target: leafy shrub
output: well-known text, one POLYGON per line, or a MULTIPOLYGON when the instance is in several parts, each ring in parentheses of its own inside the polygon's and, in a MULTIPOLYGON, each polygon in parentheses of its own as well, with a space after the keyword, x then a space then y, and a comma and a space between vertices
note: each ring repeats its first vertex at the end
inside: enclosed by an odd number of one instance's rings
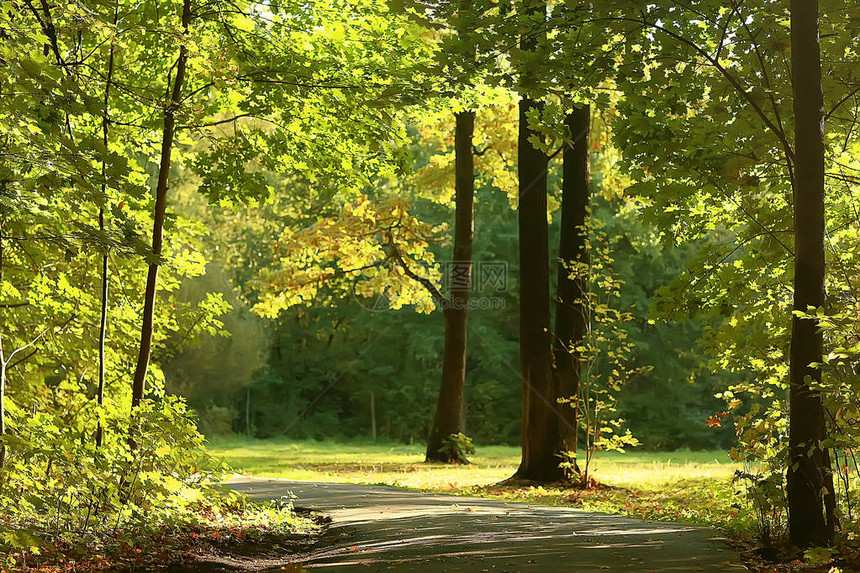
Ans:
POLYGON ((742 471, 736 471, 733 481, 734 484, 742 484, 741 489, 735 493, 743 498, 756 516, 755 533, 762 540, 768 543, 773 540, 782 537, 786 530, 786 503, 784 491, 784 476, 782 472, 772 472, 765 474, 742 471))
MULTIPOLYGON (((0 549, 12 559, 23 552, 37 555, 46 547, 103 547, 112 543, 134 542, 137 538, 160 527, 186 527, 199 525, 213 515, 235 513, 237 498, 222 496, 218 475, 202 467, 216 467, 205 452, 202 435, 196 429, 192 416, 181 398, 168 396, 155 400, 144 400, 134 411, 130 424, 128 411, 109 402, 99 410, 81 408, 78 413, 90 412, 80 424, 64 424, 61 411, 31 413, 12 406, 10 410, 13 433, 3 437, 8 453, 5 465, 0 472, 0 513, 5 517, 0 529, 0 549), (93 438, 97 418, 103 422, 105 440, 99 448, 93 438)), ((83 406, 84 397, 69 406, 83 406)))
POLYGON ((463 460, 463 462, 467 462, 467 456, 475 454, 476 450, 472 441, 469 437, 462 433, 451 434, 444 440, 442 446, 437 450, 451 459, 463 460))

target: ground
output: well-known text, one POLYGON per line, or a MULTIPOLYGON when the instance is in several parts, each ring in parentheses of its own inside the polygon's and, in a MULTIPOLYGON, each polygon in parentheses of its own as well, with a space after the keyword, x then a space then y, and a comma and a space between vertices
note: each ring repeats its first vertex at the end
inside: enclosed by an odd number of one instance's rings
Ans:
MULTIPOLYGON (((596 487, 585 490, 574 488, 493 485, 513 474, 519 462, 519 447, 481 446, 468 466, 423 464, 423 446, 353 440, 299 441, 283 439, 261 441, 235 438, 210 440, 209 451, 232 466, 237 471, 233 479, 247 480, 254 476, 319 482, 312 498, 333 488, 352 487, 343 484, 389 485, 457 496, 477 496, 499 500, 492 502, 454 497, 442 504, 461 519, 470 520, 470 508, 482 503, 521 502, 544 506, 567 506, 567 509, 544 507, 543 511, 565 513, 550 518, 549 529, 572 528, 565 515, 573 508, 615 519, 622 516, 667 523, 651 525, 658 531, 706 531, 713 535, 714 529, 686 528, 681 524, 710 526, 732 541, 748 570, 764 573, 796 571, 831 573, 853 571, 852 567, 825 558, 816 564, 803 563, 797 551, 755 544, 755 516, 742 495, 735 495, 743 486, 732 481, 735 471, 742 468, 721 451, 703 451, 602 453, 596 456, 591 468, 597 479, 596 487)), ((402 522, 391 521, 388 509, 382 509, 392 539, 380 540, 374 531, 359 532, 348 523, 334 523, 328 534, 324 534, 311 559, 343 559, 362 549, 365 541, 380 547, 396 546, 405 526, 427 522, 427 517, 409 518, 402 522), (317 553, 329 545, 329 553, 317 553)), ((638 549, 626 557, 625 570, 643 570, 642 554, 651 550, 654 538, 628 544, 638 549)), ((310 491, 300 484, 290 486, 276 481, 251 493, 264 499, 286 488, 304 492, 306 502, 310 491)), ((505 561, 487 571, 520 571, 505 561)), ((525 515, 526 522, 533 517, 538 528, 549 513, 537 517, 525 515)), ((295 561, 284 569, 302 571, 302 561, 295 561)), ((738 561, 727 559, 716 563, 734 567, 738 561)), ((493 541, 492 526, 486 536, 477 539, 493 541)), ((380 564, 378 555, 363 561, 380 564)), ((578 517, 578 522, 587 527, 589 523, 578 517)), ((326 510, 324 499, 317 506, 326 510)), ((695 543, 708 543, 708 537, 695 543)), ((512 538, 506 531, 502 539, 512 538)), ((405 495, 416 494, 397 490, 405 495)))
POLYGON ((333 520, 319 545, 280 568, 295 571, 318 568, 339 571, 432 573, 523 572, 559 573, 574 570, 583 573, 610 571, 743 571, 739 556, 716 530, 702 527, 650 522, 564 508, 412 491, 384 486, 244 478, 229 481, 229 486, 258 500, 277 499, 289 490, 296 495, 296 506, 325 510, 333 520))
POLYGON ((733 492, 732 476, 740 466, 732 461, 724 451, 630 452, 610 452, 599 454, 593 464, 594 473, 602 487, 584 492, 571 489, 531 487, 488 487, 512 476, 519 462, 520 448, 505 446, 481 446, 466 466, 424 464, 422 445, 339 441, 251 440, 240 438, 212 439, 209 448, 211 453, 227 462, 240 474, 301 480, 391 485, 435 492, 463 495, 476 495, 554 505, 561 505, 645 519, 718 526, 732 532, 750 530, 753 518, 741 507, 733 507, 738 501, 733 492))

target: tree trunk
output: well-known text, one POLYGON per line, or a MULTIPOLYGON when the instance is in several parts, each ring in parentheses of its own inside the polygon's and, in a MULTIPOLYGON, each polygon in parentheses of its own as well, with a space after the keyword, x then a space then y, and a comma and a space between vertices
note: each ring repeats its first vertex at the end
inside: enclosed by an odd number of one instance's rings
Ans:
MULTIPOLYGON (((552 342, 550 324, 549 261, 547 214, 547 180, 548 158, 546 154, 532 145, 528 138, 541 138, 540 134, 528 127, 529 112, 542 109, 542 104, 522 94, 519 107, 518 148, 518 222, 519 244, 520 334, 520 357, 522 404, 522 461, 514 477, 538 482, 554 482, 564 478, 558 455, 559 418, 552 369, 552 342)), ((535 52, 538 46, 538 36, 534 29, 541 29, 546 16, 546 4, 544 0, 524 0, 523 5, 523 17, 527 19, 520 37, 520 48, 525 52, 535 52)), ((523 90, 534 81, 534 72, 527 69, 521 75, 520 82, 523 90)))
MULTIPOLYGON (((6 433, 5 414, 6 372, 6 368, 5 357, 0 350, 0 438, 4 438, 6 433)), ((6 454, 6 447, 5 442, 0 444, 0 471, 5 466, 6 454)))
MULTIPOLYGON (((180 104, 186 71, 187 49, 183 43, 176 64, 176 73, 170 101, 164 111, 164 117, 161 152, 156 194, 153 229, 152 248, 154 259, 149 265, 146 285, 138 360, 133 381, 132 408, 136 407, 144 397, 146 377, 151 353, 156 292, 162 247, 163 226, 165 217, 170 166, 175 128, 175 112, 180 104)), ((184 0, 182 19, 183 29, 187 32, 191 17, 190 0, 184 0)))
POLYGON ((519 229, 520 345, 522 397, 522 461, 514 477, 543 482, 554 482, 563 478, 558 451, 559 420, 552 374, 550 318, 548 232, 547 223, 547 155, 529 142, 529 138, 538 134, 528 128, 527 117, 529 110, 541 108, 540 104, 528 98, 522 98, 519 105, 518 165, 519 187, 518 225, 519 229))
POLYGON ((443 354, 442 377, 440 391, 433 423, 428 438, 426 453, 426 462, 459 463, 468 463, 468 459, 456 452, 439 452, 447 436, 464 432, 464 393, 467 341, 467 323, 469 292, 471 287, 474 207, 474 163, 472 142, 475 114, 472 110, 456 114, 455 143, 455 201, 456 205, 453 262, 450 269, 451 292, 448 301, 448 307, 443 309, 445 324, 445 341, 443 354))
POLYGON ((251 429, 251 388, 249 384, 246 388, 245 413, 245 432, 248 437, 251 437, 252 434, 251 429))
MULTIPOLYGON (((817 0, 791 0, 791 38, 793 101, 795 120, 795 180, 793 184, 795 253, 794 310, 806 312, 809 306, 820 308, 825 305, 824 112, 820 54, 817 0)), ((822 361, 823 337, 815 321, 793 316, 790 351, 790 384, 789 465, 787 473, 787 494, 790 540, 797 546, 832 545, 835 525, 834 504, 834 490, 829 454, 821 442, 826 438, 825 411, 820 394, 809 384, 821 382, 821 371, 809 364, 822 361)))
MULTIPOLYGON (((574 109, 566 116, 566 123, 573 143, 564 147, 561 214, 555 334, 553 351, 555 384, 558 398, 572 401, 558 405, 560 417, 559 452, 575 452, 577 448, 577 409, 581 370, 580 353, 574 349, 582 344, 587 322, 587 311, 585 298, 587 278, 583 267, 588 261, 587 236, 585 227, 588 211, 590 187, 589 150, 590 106, 586 105, 574 109)), ((564 469, 567 479, 580 474, 575 457, 571 458, 572 467, 564 469)))
MULTIPOLYGON (((5 401, 6 385, 6 357, 4 353, 2 335, 0 335, 0 438, 4 437, 6 433, 5 415, 6 415, 5 401)), ((3 239, 2 240, 3 221, 0 219, 0 284, 2 284, 4 273, 5 256, 3 239)), ((6 448, 5 443, 0 443, 0 469, 4 468, 6 456, 6 448)))
MULTIPOLYGON (((102 257, 102 274, 100 320, 98 343, 98 356, 99 354, 97 401, 100 408, 104 402, 106 364, 105 363, 105 352, 108 311, 109 279, 109 258, 108 253, 106 249, 102 257)), ((115 57, 115 46, 112 41, 109 55, 103 104, 104 108, 102 119, 102 132, 105 154, 108 154, 109 132, 109 100, 115 57)), ((101 171, 102 182, 101 191, 103 203, 99 208, 98 218, 100 231, 105 232, 105 207, 108 203, 106 172, 106 158, 102 160, 101 171)), ((103 442, 102 412, 100 411, 97 423, 96 438, 96 446, 100 448, 103 442)), ((114 14, 113 25, 116 26, 118 19, 118 2, 114 14)))
MULTIPOLYGON (((97 400, 99 407, 103 406, 105 389, 105 355, 106 335, 108 312, 107 312, 109 285, 108 255, 106 251, 102 258, 102 278, 100 319, 98 345, 98 354, 99 358, 98 371, 98 377, 97 400)), ((96 435, 96 447, 102 447, 104 430, 101 422, 102 416, 101 410, 98 416, 96 435)), ((100 230, 104 231, 104 209, 100 208, 99 219, 100 230)))
POLYGON ((375 399, 375 395, 372 390, 370 393, 371 426, 371 431, 372 439, 375 443, 377 440, 377 429, 376 418, 375 399))

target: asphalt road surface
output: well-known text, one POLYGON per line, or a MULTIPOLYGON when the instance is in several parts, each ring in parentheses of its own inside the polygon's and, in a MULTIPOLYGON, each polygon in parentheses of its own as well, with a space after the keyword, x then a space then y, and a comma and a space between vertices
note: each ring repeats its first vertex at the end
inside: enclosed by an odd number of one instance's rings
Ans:
POLYGON ((483 573, 644 571, 671 572, 720 571, 744 571, 741 560, 720 533, 710 528, 644 521, 565 508, 514 503, 486 499, 424 493, 383 486, 293 481, 256 478, 234 478, 227 485, 258 500, 277 499, 291 491, 295 496, 295 507, 322 510, 333 519, 321 546, 279 570, 300 570, 381 572, 396 571, 420 573, 474 572, 483 573))

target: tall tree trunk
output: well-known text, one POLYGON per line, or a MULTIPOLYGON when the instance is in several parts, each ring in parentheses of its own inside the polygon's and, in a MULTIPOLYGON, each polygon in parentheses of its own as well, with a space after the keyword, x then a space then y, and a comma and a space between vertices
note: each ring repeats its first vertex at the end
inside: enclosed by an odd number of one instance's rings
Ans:
POLYGON ((246 386, 245 415, 245 432, 248 437, 251 437, 251 402, 250 404, 251 396, 251 389, 250 385, 246 386))
MULTIPOLYGON (((534 147, 528 139, 542 136, 528 127, 528 116, 532 110, 542 110, 542 104, 524 95, 519 104, 518 159, 518 196, 520 319, 520 353, 522 408, 522 459, 515 478, 544 482, 560 481, 564 476, 558 455, 559 418, 552 372, 552 343, 550 323, 549 260, 547 214, 547 179, 548 157, 543 151, 534 147)), ((547 4, 542 0, 528 0, 523 3, 523 14, 529 21, 521 33, 520 48, 526 52, 534 52, 538 44, 535 28, 542 29, 547 4)), ((526 87, 533 79, 526 71, 520 81, 526 87)))
MULTIPOLYGON (((791 0, 791 32, 792 76, 795 123, 794 235, 795 241, 794 310, 806 312, 809 306, 819 308, 825 305, 825 212, 824 109, 821 70, 817 0, 791 0)), ((820 362, 823 354, 823 337, 815 321, 793 316, 790 351, 790 384, 789 465, 787 473, 787 493, 790 541, 799 546, 830 545, 833 541, 835 524, 834 505, 834 490, 829 453, 821 443, 826 437, 825 412, 820 394, 810 385, 821 382, 821 370, 809 366, 814 362, 820 362)))
POLYGON ((467 459, 456 452, 440 452, 444 440, 451 435, 464 432, 464 390, 466 365, 468 304, 473 262, 472 257, 474 226, 474 176, 473 135, 475 114, 472 110, 456 114, 455 143, 455 201, 456 205, 453 262, 450 270, 451 291, 447 307, 443 309, 445 324, 445 338, 441 385, 434 419, 428 439, 426 454, 426 462, 467 463, 467 459))
MULTIPOLYGON (((156 292, 162 247, 163 228, 165 216, 171 159, 175 128, 175 113, 180 104, 185 76, 187 59, 187 48, 183 43, 175 66, 176 72, 170 101, 164 111, 164 116, 160 163, 156 191, 156 200, 154 214, 152 249, 155 260, 149 264, 145 293, 138 361, 135 372, 132 391, 132 408, 136 407, 141 401, 145 393, 145 383, 151 352, 156 292)), ((191 17, 191 9, 190 0, 184 0, 182 19, 183 29, 187 32, 191 17)))
MULTIPOLYGON (((104 402, 105 380, 105 352, 108 310, 109 278, 109 254, 106 249, 102 257, 102 274, 100 320, 98 343, 98 356, 99 354, 97 402, 100 408, 104 402)), ((104 107, 102 119, 102 132, 105 156, 108 152, 109 134, 109 102, 115 56, 115 44, 111 42, 103 103, 104 107)), ((99 208, 98 218, 100 231, 105 232, 105 207, 108 203, 106 172, 106 158, 102 160, 101 171, 102 182, 101 191, 103 203, 99 208)), ((96 434, 96 446, 101 447, 103 440, 103 429, 101 421, 102 413, 99 412, 96 434)), ((115 6, 113 22, 115 28, 117 23, 119 6, 118 2, 115 6)))
MULTIPOLYGON (((98 377, 97 400, 99 407, 103 406, 105 389, 105 351, 108 311, 107 313, 109 282, 108 253, 104 252, 102 259, 102 263, 101 276, 102 274, 100 321, 98 343, 98 354, 99 358, 98 369, 98 377)), ((96 447, 102 447, 104 430, 101 422, 102 414, 100 410, 97 423, 96 438, 96 447)), ((99 213, 99 221, 100 231, 105 229, 104 209, 102 206, 99 213)))
POLYGON ((559 465, 562 460, 558 456, 559 419, 552 373, 552 344, 550 328, 549 263, 547 217, 547 155, 529 142, 529 138, 538 135, 527 126, 528 110, 540 109, 540 104, 524 97, 519 106, 518 170, 519 180, 519 204, 518 209, 519 239, 520 335, 520 352, 522 395, 522 460, 515 477, 534 481, 551 482, 563 479, 564 475, 559 465))
MULTIPOLYGON (((4 353, 2 337, 0 335, 0 438, 4 437, 6 432, 5 417, 6 413, 5 404, 6 382, 6 358, 4 353)), ((2 236, 3 222, 0 218, 0 284, 2 284, 4 273, 4 245, 2 236)), ((0 443, 0 469, 4 468, 6 456, 6 448, 5 443, 0 443)))
POLYGON ((375 443, 377 440, 377 427, 376 418, 375 399, 375 395, 372 390, 370 393, 371 426, 371 431, 372 439, 375 443))
MULTIPOLYGON (((585 227, 589 204, 590 186, 589 152, 590 106, 586 105, 574 109, 566 116, 566 123, 573 143, 564 147, 560 238, 558 255, 559 261, 557 285, 555 339, 553 349, 555 385, 559 398, 571 401, 559 404, 560 426, 558 451, 563 452, 577 452, 577 410, 581 371, 580 353, 574 349, 582 344, 587 324, 587 311, 585 298, 587 279, 584 268, 588 261, 587 236, 585 227)), ((572 467, 564 469, 567 479, 579 474, 575 457, 571 457, 572 467)))
MULTIPOLYGON (((0 438, 4 438, 6 434, 5 414, 6 416, 5 405, 6 381, 6 366, 5 357, 2 351, 0 351, 0 438)), ((5 466, 6 454, 6 447, 5 442, 0 444, 0 471, 5 466)))

